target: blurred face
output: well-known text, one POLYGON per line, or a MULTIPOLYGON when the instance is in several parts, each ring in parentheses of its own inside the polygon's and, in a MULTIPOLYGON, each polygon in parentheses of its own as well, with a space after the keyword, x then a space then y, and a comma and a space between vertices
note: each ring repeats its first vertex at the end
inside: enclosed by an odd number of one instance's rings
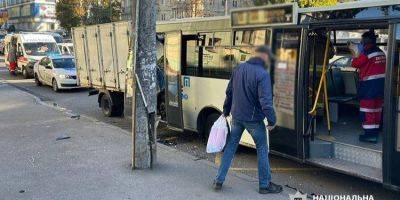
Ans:
POLYGON ((261 58, 267 65, 270 61, 269 56, 267 53, 256 53, 256 57, 257 57, 261 58))

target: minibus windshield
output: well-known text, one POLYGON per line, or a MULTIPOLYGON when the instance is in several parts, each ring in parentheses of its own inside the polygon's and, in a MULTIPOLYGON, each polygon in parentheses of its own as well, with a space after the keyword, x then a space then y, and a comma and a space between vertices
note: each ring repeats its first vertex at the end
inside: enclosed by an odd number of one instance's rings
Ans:
POLYGON ((24 46, 26 54, 32 56, 43 56, 56 54, 60 54, 59 48, 58 48, 56 43, 25 43, 24 46))

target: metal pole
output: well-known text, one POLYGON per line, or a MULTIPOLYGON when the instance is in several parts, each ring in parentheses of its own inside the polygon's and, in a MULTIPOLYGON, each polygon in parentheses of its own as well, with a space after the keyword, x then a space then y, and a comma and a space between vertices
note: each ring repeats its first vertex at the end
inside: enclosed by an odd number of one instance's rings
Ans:
POLYGON ((228 14, 228 0, 225 0, 225 16, 229 15, 228 14))
POLYGON ((109 0, 109 17, 111 23, 112 21, 112 0, 109 0))

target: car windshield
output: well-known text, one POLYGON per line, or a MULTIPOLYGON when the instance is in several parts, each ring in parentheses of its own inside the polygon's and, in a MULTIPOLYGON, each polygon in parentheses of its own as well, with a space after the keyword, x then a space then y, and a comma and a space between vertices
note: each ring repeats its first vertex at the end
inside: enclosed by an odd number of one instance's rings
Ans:
POLYGON ((62 43, 63 42, 63 38, 62 37, 58 35, 54 35, 53 37, 57 43, 62 43))
POLYGON ((65 68, 63 69, 70 68, 75 68, 75 63, 73 58, 62 58, 58 59, 52 59, 54 68, 65 68))
POLYGON ((25 43, 24 45, 25 51, 27 55, 36 56, 44 56, 54 54, 60 54, 59 48, 58 47, 56 43, 25 43))

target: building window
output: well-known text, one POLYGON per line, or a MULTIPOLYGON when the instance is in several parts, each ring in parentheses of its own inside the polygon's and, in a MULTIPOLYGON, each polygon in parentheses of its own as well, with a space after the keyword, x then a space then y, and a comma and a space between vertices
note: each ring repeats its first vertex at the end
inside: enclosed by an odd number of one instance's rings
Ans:
POLYGON ((236 8, 237 6, 238 8, 238 4, 237 0, 233 0, 232 5, 232 6, 236 8))

